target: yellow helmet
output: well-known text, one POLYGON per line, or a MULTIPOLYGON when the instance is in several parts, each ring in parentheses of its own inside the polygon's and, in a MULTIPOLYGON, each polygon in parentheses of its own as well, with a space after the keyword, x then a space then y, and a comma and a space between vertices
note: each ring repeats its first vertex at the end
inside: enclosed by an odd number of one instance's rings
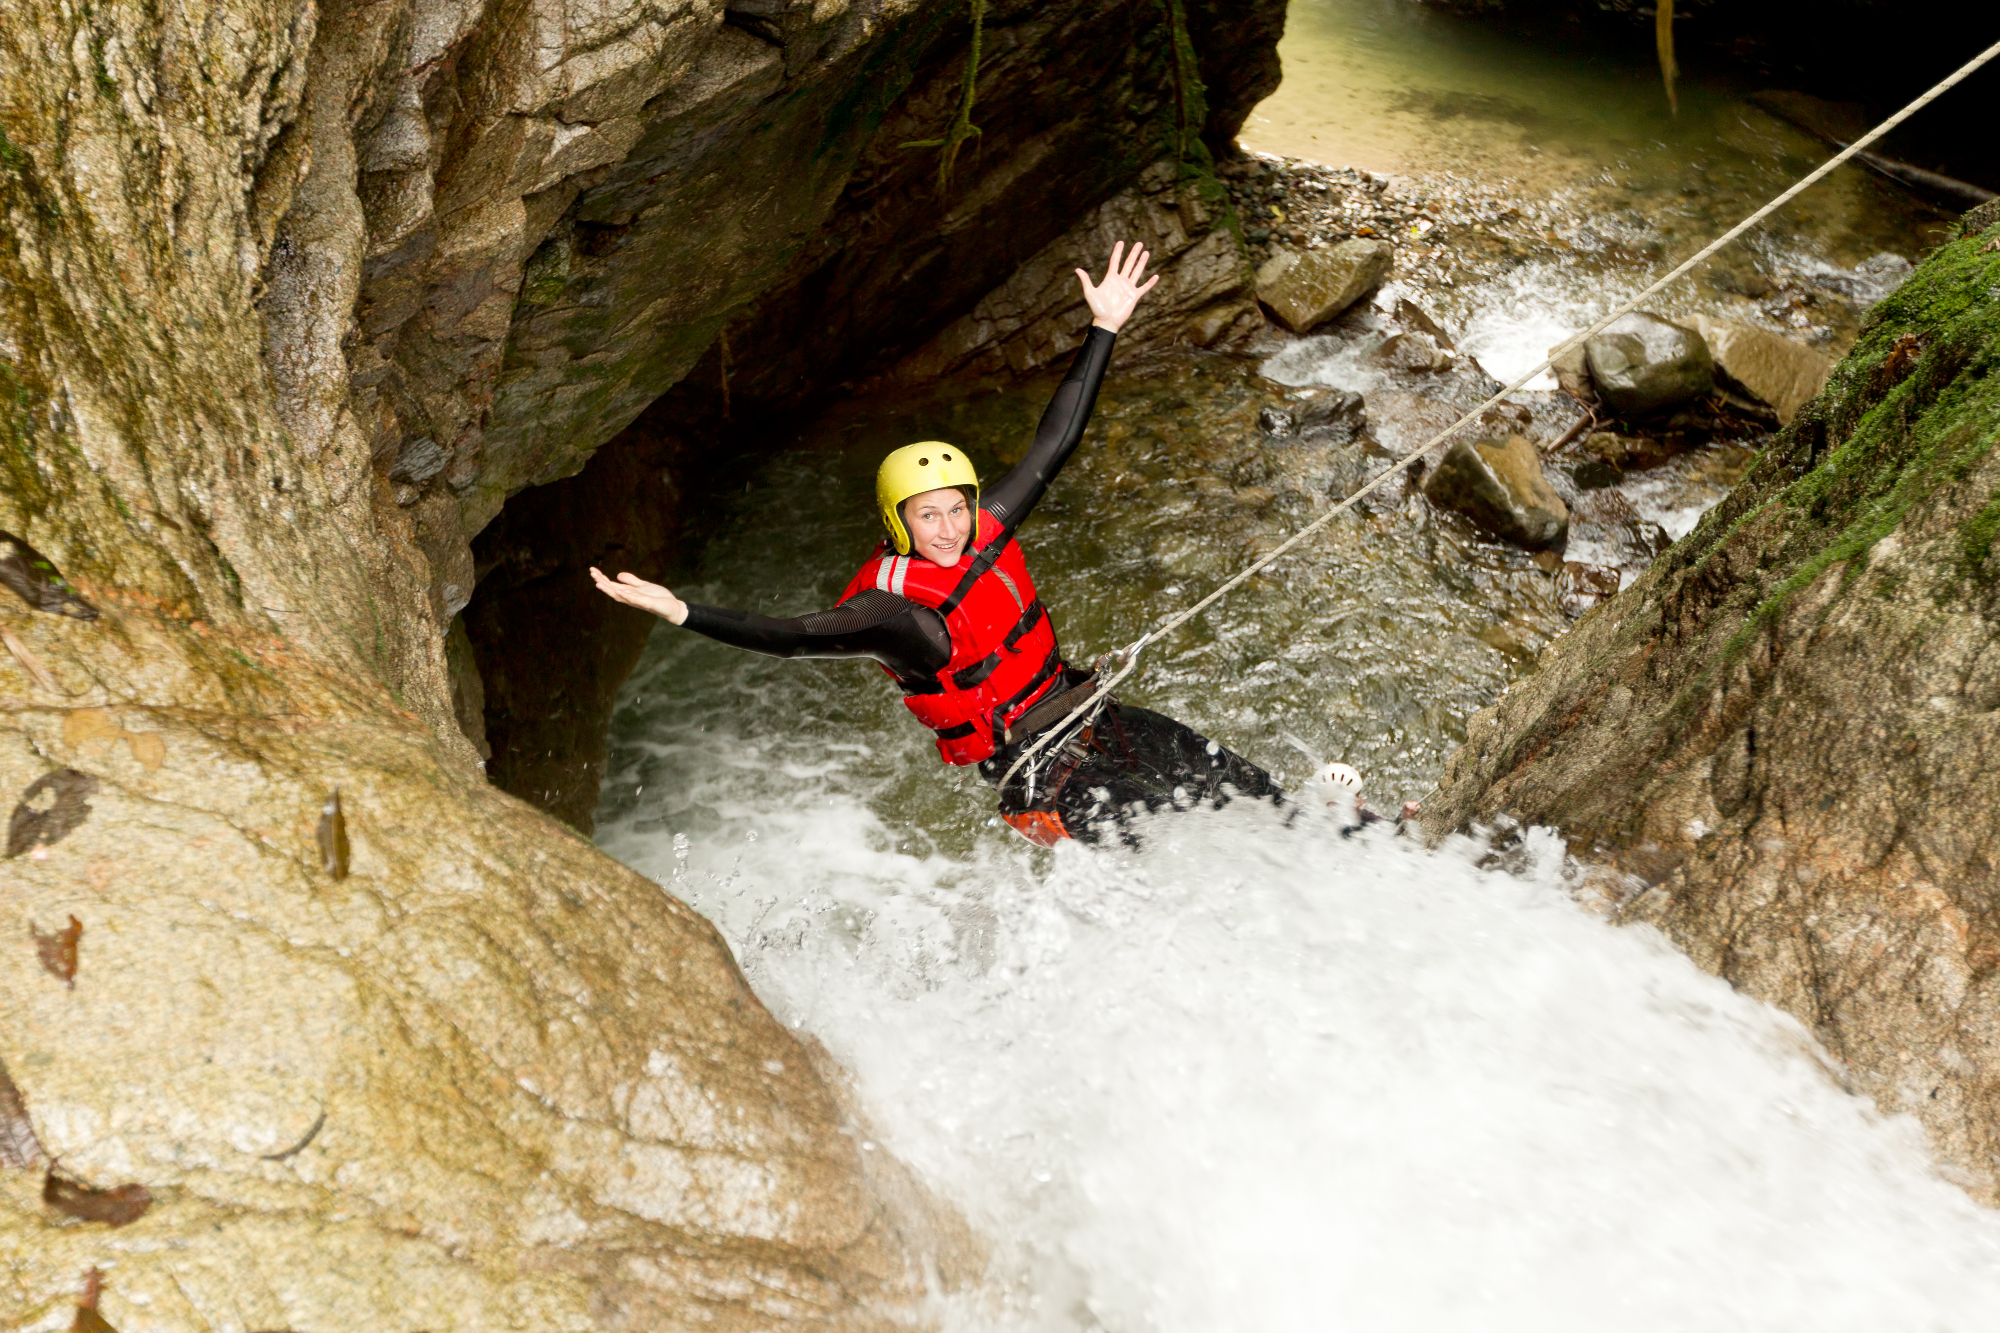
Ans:
POLYGON ((900 505, 910 498, 932 490, 949 487, 971 487, 974 512, 973 547, 979 544, 979 483, 975 469, 958 446, 939 441, 924 441, 899 448, 885 457, 878 470, 876 489, 881 515, 897 554, 908 555, 913 544, 900 512, 900 505))

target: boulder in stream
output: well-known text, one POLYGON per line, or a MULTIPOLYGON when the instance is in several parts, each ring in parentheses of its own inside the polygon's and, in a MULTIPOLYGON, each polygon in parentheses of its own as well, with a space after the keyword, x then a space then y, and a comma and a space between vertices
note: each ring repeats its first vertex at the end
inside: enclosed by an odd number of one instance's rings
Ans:
POLYGON ((1801 408, 1820 392, 1832 370, 1833 361, 1823 353, 1764 329, 1696 314, 1691 321, 1712 353, 1717 381, 1773 409, 1781 424, 1789 424, 1801 408))
POLYGON ((1387 278, 1393 262, 1394 248, 1383 241, 1355 238, 1318 251, 1280 253, 1265 263, 1256 275, 1257 297, 1293 332, 1304 333, 1342 312, 1387 278))
POLYGON ((1504 439, 1458 440, 1452 443, 1425 483, 1425 494, 1435 503, 1458 511, 1492 534, 1533 550, 1553 546, 1565 536, 1570 518, 1567 507, 1545 477, 1535 446, 1523 436, 1513 435, 1504 439))
POLYGON ((1710 351, 1699 332, 1644 312, 1633 312, 1620 318, 1584 343, 1585 360, 1596 390, 1612 410, 1626 417, 1644 416, 1686 402, 1711 391, 1715 375, 1710 351))

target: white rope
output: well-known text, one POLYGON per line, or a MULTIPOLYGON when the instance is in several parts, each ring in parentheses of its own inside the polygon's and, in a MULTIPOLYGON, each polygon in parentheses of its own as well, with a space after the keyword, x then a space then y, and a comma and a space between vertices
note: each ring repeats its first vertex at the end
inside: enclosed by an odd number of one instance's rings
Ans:
POLYGON ((1270 565, 1380 486, 1389 476, 1448 439, 1481 414, 1550 368, 1557 359, 1695 268, 2000 54, 2000 43, 1994 44, 1661 278, 1585 330, 1565 341, 1522 377, 1464 414, 1459 420, 1391 464, 1349 496, 1196 603, 1173 614, 1114 654, 1125 664, 1057 724, 1046 729, 1012 764, 999 784, 1002 790, 1023 765, 1061 736, 1069 724, 1101 704, 1110 691, 1134 671, 1144 648, 1189 620, 1270 565))

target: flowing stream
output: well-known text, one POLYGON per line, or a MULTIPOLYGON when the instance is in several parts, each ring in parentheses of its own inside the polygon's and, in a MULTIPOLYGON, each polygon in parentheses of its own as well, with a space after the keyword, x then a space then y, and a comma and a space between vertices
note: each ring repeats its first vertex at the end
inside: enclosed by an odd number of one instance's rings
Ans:
MULTIPOLYGON (((1031 848, 998 823, 978 776, 944 768, 879 671, 862 663, 773 662, 662 627, 621 696, 598 841, 716 922, 765 1003, 851 1070, 875 1135, 967 1216, 992 1247, 986 1282, 937 1296, 937 1321, 959 1330, 1257 1333, 1334 1329, 1983 1330, 2000 1307, 2000 1223, 1939 1174, 1915 1125, 1853 1097, 1798 1023, 1699 971, 1649 928, 1615 928, 1586 908, 1559 838, 1537 830, 1501 865, 1468 839, 1429 853, 1380 824, 1353 836, 1304 779, 1321 757, 1357 763, 1379 808, 1426 792, 1465 727, 1567 622, 1537 562, 1393 492, 1159 647, 1124 697, 1172 713, 1270 768, 1303 797, 1295 817, 1248 803, 1154 823, 1137 849, 1031 848)), ((1072 661, 1123 642, 1293 529, 1381 459, 1265 437, 1257 418, 1312 383, 1341 383, 1337 350, 1306 343, 1113 375, 1085 446, 1023 535, 1033 569, 1072 661)), ((874 540, 869 478, 881 453, 910 439, 949 437, 995 468, 1025 444, 1048 384, 841 405, 800 428, 801 444, 751 475, 685 595, 782 615, 829 605, 874 540)), ((1286 86, 1251 127, 1253 145, 1301 155, 1272 137, 1342 126, 1323 156, 1379 169, 1451 168, 1499 178, 1524 141, 1468 130, 1462 103, 1376 97, 1373 120, 1305 86, 1316 68, 1336 70, 1356 108, 1417 72, 1549 91, 1552 76, 1508 46, 1451 36, 1445 62, 1433 20, 1377 0, 1295 3, 1286 86)), ((1557 323, 1576 314, 1594 277, 1556 250, 1500 288, 1428 294, 1461 329, 1540 293, 1557 323)), ((1677 537, 1741 470, 1742 449, 1685 459, 1627 488, 1677 537)), ((1911 218, 1864 186, 1834 229, 1783 240, 1802 262, 1854 266, 1911 218)), ((1591 119, 1619 80, 1597 70, 1538 141, 1573 162, 1615 152, 1621 113, 1591 119)))

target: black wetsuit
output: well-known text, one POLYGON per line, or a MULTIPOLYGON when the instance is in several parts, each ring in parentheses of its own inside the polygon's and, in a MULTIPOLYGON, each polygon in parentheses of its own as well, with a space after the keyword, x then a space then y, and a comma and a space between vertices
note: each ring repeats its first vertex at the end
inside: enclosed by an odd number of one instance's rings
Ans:
MULTIPOLYGON (((1153 809, 1222 802, 1226 783, 1247 796, 1279 795, 1277 786, 1261 769, 1161 714, 1113 703, 1091 728, 1089 751, 1073 761, 1057 791, 1037 790, 1034 807, 1058 813, 1072 837, 1096 838, 1105 824, 1138 806, 1153 809)), ((905 682, 933 675, 949 663, 952 647, 944 616, 932 608, 883 590, 861 590, 831 610, 783 619, 690 603, 685 627, 726 643, 776 657, 873 658, 905 682)), ((1003 536, 989 548, 997 553, 1031 512, 1082 439, 1116 336, 1093 326, 1041 419, 1034 440, 1021 462, 981 492, 981 508, 1002 524, 1003 536)), ((1033 734, 1014 734, 1005 748, 978 766, 996 784, 1033 734)), ((1003 813, 1024 807, 1024 785, 1018 777, 1001 795, 1003 813)), ((1085 680, 1085 674, 1065 667, 1067 685, 1085 680)))

